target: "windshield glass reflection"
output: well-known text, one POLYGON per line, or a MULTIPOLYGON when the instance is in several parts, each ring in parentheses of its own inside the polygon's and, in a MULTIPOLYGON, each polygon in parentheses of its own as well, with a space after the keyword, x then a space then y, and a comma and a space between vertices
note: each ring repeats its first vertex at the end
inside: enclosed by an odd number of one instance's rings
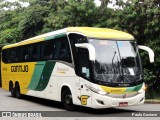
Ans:
POLYGON ((133 41, 111 41, 105 40, 89 39, 89 43, 90 43, 95 47, 96 53, 96 59, 93 66, 94 74, 94 79, 97 80, 114 83, 129 83, 140 79, 141 71, 141 65, 138 52, 136 45, 133 41))

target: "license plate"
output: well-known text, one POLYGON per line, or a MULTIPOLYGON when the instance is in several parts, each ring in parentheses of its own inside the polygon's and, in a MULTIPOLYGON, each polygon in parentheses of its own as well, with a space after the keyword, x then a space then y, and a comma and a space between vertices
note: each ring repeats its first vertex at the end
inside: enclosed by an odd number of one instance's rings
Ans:
POLYGON ((123 107, 128 106, 128 102, 120 102, 119 105, 119 107, 123 107))

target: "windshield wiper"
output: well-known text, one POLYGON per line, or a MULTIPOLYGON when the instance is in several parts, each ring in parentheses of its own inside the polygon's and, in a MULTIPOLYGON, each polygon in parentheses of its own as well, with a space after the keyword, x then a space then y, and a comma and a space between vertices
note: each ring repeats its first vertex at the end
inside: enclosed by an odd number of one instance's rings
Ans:
POLYGON ((115 75, 115 71, 113 63, 115 56, 117 52, 115 50, 112 60, 112 64, 114 73, 115 75))

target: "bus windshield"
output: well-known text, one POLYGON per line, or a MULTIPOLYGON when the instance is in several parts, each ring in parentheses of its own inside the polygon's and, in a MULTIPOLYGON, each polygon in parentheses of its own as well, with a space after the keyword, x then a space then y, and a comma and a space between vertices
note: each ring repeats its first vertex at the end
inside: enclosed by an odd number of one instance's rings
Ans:
POLYGON ((93 64, 94 75, 94 79, 98 81, 103 81, 113 83, 130 83, 141 80, 142 69, 138 49, 135 42, 133 41, 119 41, 107 40, 89 39, 89 43, 93 45, 95 47, 96 55, 96 59, 94 63, 93 64))

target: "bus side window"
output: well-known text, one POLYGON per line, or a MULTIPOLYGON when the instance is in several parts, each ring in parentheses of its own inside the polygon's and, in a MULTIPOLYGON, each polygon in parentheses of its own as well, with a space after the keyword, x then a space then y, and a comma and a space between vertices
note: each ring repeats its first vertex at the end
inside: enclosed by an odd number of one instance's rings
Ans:
POLYGON ((9 48, 7 51, 7 63, 11 63, 11 50, 9 48))
POLYGON ((54 54, 53 59, 58 60, 59 60, 59 56, 60 50, 62 45, 60 40, 56 40, 55 43, 54 47, 55 51, 54 54))
POLYGON ((42 58, 44 60, 52 60, 53 58, 53 53, 54 49, 53 51, 54 47, 53 41, 45 41, 44 45, 43 46, 43 51, 42 55, 43 53, 42 58))
POLYGON ((18 47, 14 50, 16 51, 15 54, 15 61, 13 62, 20 62, 21 60, 21 47, 18 47))
POLYGON ((29 47, 27 46, 22 46, 22 61, 26 62, 29 61, 29 47))
POLYGON ((89 62, 89 53, 87 49, 83 48, 78 48, 78 57, 77 55, 78 60, 78 64, 77 69, 78 67, 77 71, 79 75, 89 79, 90 75, 89 62))
MULTIPOLYGON (((84 73, 84 71, 87 70, 87 74, 85 76, 88 76, 88 71, 87 66, 79 65, 82 63, 78 63, 82 61, 80 60, 82 59, 83 61, 82 62, 86 62, 86 61, 81 58, 83 57, 79 54, 81 54, 80 50, 81 52, 80 48, 75 47, 75 44, 78 43, 88 43, 87 38, 85 36, 74 33, 70 33, 72 34, 69 34, 69 40, 71 45, 72 51, 74 62, 75 67, 75 71, 77 75, 83 76, 84 76, 84 74, 83 75, 82 74, 82 72, 84 73), (81 70, 83 69, 83 71, 81 70)), ((86 55, 85 59, 87 57, 86 55)), ((83 50, 82 51, 83 53, 83 50)))
POLYGON ((67 39, 63 39, 62 41, 61 39, 61 45, 62 43, 61 48, 59 54, 59 59, 63 61, 70 62, 71 64, 71 57, 70 52, 69 45, 67 41, 67 39))
POLYGON ((3 55, 2 60, 4 63, 8 63, 8 58, 7 53, 8 55, 8 50, 3 50, 2 53, 2 57, 3 55))
POLYGON ((40 59, 40 48, 39 44, 33 44, 32 46, 31 44, 30 50, 31 60, 29 61, 39 61, 40 59))
POLYGON ((12 63, 16 62, 15 58, 16 54, 16 50, 17 49, 13 48, 11 49, 10 50, 10 62, 12 63))
POLYGON ((71 57, 69 46, 68 40, 67 37, 64 37, 60 38, 56 38, 58 39, 54 40, 54 44, 53 49, 54 47, 53 52, 53 58, 54 60, 58 60, 65 61, 71 63, 72 62, 71 57))

